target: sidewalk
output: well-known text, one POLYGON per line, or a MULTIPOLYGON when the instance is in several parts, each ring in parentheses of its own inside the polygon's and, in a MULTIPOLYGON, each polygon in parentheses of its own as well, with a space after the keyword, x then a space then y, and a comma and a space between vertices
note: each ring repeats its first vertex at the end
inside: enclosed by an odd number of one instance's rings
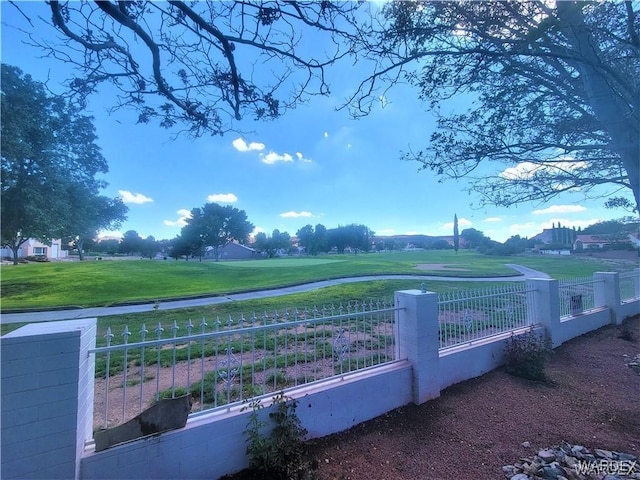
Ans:
POLYGON ((428 288, 428 281, 500 282, 511 281, 523 281, 530 278, 550 278, 547 274, 525 267, 509 263, 507 266, 521 273, 521 275, 506 277, 460 277, 413 275, 386 275, 353 277, 322 281, 268 290, 207 297, 175 300, 161 302, 157 304, 153 303, 107 307, 93 307, 64 310, 42 311, 19 313, 2 314, 0 324, 40 322, 86 318, 133 313, 149 312, 156 309, 165 310, 211 305, 252 299, 273 297, 309 291, 330 286, 356 282, 378 280, 417 280, 416 288, 420 288, 421 283, 426 283, 428 288))

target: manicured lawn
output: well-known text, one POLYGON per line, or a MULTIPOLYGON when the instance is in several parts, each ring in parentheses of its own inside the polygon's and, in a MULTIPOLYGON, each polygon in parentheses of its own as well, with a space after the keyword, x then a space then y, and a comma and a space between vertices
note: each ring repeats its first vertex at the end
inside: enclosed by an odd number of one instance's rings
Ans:
MULTIPOLYGON (((325 306, 344 304, 355 301, 392 301, 395 290, 420 289, 422 281, 416 280, 375 280, 328 287, 305 292, 275 297, 271 297, 205 306, 170 310, 159 310, 140 313, 104 316, 98 319, 98 331, 97 340, 99 345, 104 345, 104 335, 108 326, 119 335, 127 324, 131 333, 130 342, 139 341, 139 333, 144 323, 151 332, 160 323, 166 330, 176 321, 180 328, 180 334, 185 334, 185 326, 190 319, 198 329, 203 318, 211 328, 217 320, 225 321, 230 317, 236 319, 243 315, 249 318, 254 312, 258 317, 265 313, 284 310, 321 308, 325 306)), ((463 282, 431 281, 427 283, 429 291, 441 292, 455 290, 469 290, 487 285, 474 282, 463 282)), ((24 324, 2 324, 0 333, 5 334, 22 326, 24 324)))
MULTIPOLYGON (((456 254, 452 251, 427 251, 423 252, 401 252, 380 254, 336 255, 316 257, 285 258, 242 262, 219 262, 136 260, 35 263, 15 266, 2 266, 1 290, 2 310, 37 308, 106 306, 130 302, 151 301, 182 297, 236 293, 306 283, 318 280, 365 275, 404 274, 453 276, 508 276, 514 273, 504 263, 517 263, 544 271, 557 278, 587 276, 600 269, 598 263, 570 258, 550 258, 535 256, 493 257, 462 251, 456 254), (425 269, 424 265, 431 265, 431 269, 425 269)), ((346 292, 351 287, 340 287, 346 292)))

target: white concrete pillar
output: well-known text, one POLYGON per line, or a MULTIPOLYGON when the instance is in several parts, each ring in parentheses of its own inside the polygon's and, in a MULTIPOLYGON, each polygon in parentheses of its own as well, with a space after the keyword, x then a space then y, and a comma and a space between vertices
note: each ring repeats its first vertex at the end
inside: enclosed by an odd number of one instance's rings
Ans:
POLYGON ((529 325, 533 325, 540 324, 544 326, 553 348, 559 346, 562 342, 560 336, 560 313, 559 284, 558 280, 552 279, 531 279, 526 281, 527 299, 527 316, 529 325))
POLYGON ((439 344, 438 297, 435 292, 422 292, 418 290, 409 290, 395 292, 395 299, 396 307, 400 308, 396 315, 396 359, 406 359, 411 363, 413 372, 413 403, 419 405, 430 399, 440 397, 439 344))
POLYGON ((622 321, 622 316, 619 312, 621 305, 621 301, 619 281, 619 274, 616 272, 596 272, 594 275, 594 295, 595 307, 607 306, 610 312, 611 323, 619 325, 622 321))
POLYGON ((79 479, 80 461, 86 440, 91 438, 93 425, 94 357, 87 351, 95 346, 96 332, 96 319, 89 319, 31 324, 20 328, 0 338, 1 364, 1 399, 2 407, 0 464, 3 479, 79 479))

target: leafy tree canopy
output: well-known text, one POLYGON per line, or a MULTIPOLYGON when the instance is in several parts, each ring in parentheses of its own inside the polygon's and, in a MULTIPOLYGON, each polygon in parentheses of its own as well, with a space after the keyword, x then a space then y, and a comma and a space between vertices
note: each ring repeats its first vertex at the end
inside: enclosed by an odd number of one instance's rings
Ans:
POLYGON ((485 245, 488 245, 491 241, 490 237, 485 236, 483 232, 478 230, 474 228, 468 228, 461 231, 460 235, 465 241, 466 248, 474 249, 479 248, 485 245))
POLYGON ((629 234, 638 234, 640 231, 640 223, 637 218, 629 217, 624 217, 620 219, 598 222, 589 226, 582 230, 582 234, 596 235, 596 236, 600 235, 607 238, 623 240, 627 238, 629 234))
POLYGON ((319 253, 328 251, 329 247, 328 248, 327 230, 325 226, 321 224, 317 224, 315 228, 311 225, 307 225, 303 227, 296 232, 296 236, 298 237, 298 244, 305 248, 307 254, 316 256, 319 253))
POLYGON ((32 36, 31 43, 42 47, 48 55, 76 67, 76 74, 68 83, 72 92, 81 101, 104 84, 114 87, 118 93, 113 104, 135 108, 141 123, 156 121, 163 127, 171 127, 178 123, 187 125, 189 132, 197 136, 204 133, 221 134, 233 128, 233 121, 248 115, 257 119, 275 118, 304 99, 307 95, 330 93, 324 71, 332 63, 353 53, 354 38, 365 25, 356 21, 357 12, 366 7, 364 3, 317 1, 268 2, 256 1, 198 2, 171 1, 48 1, 51 12, 52 23, 62 36, 62 40, 54 44, 32 36), (322 43, 322 48, 310 50, 309 45, 322 43))
POLYGON ((119 252, 123 253, 128 255, 134 253, 140 253, 142 249, 142 244, 143 240, 136 230, 130 230, 125 232, 121 241, 119 245, 119 252))
POLYGON ((181 229, 181 236, 189 247, 191 253, 202 257, 207 247, 212 247, 216 261, 219 259, 220 251, 223 247, 233 241, 243 244, 248 240, 249 234, 253 231, 254 225, 248 221, 246 212, 230 206, 222 206, 216 203, 208 203, 203 206, 192 209, 186 225, 181 229))
POLYGON ((96 176, 108 171, 107 163, 96 143, 97 139, 91 117, 84 116, 60 97, 49 96, 41 83, 35 81, 16 67, 2 64, 1 134, 2 151, 1 172, 1 200, 2 205, 1 242, 13 250, 16 263, 18 249, 29 238, 46 240, 79 236, 85 237, 98 229, 116 224, 125 217, 126 207, 116 200, 99 196, 99 190, 106 185, 96 176))
POLYGON ((87 190, 76 185, 70 185, 67 191, 69 198, 72 203, 71 208, 72 214, 66 233, 68 239, 78 251, 80 260, 84 260, 84 250, 88 242, 92 242, 100 230, 113 230, 119 228, 122 221, 126 220, 128 209, 120 198, 111 198, 101 195, 93 195, 87 190))
POLYGON ((373 239, 375 233, 364 225, 354 224, 344 226, 339 226, 336 228, 327 230, 327 245, 331 248, 336 248, 339 253, 344 253, 345 249, 349 248, 356 252, 361 251, 370 252, 373 239))
POLYGON ((256 234, 253 246, 257 250, 266 253, 269 258, 272 258, 276 256, 279 250, 283 250, 287 252, 291 249, 291 238, 288 232, 281 232, 277 229, 274 229, 270 237, 262 231, 256 234))
POLYGON ((351 100, 356 113, 367 114, 379 97, 380 90, 403 78, 419 87, 421 97, 438 117, 437 128, 425 149, 406 153, 406 158, 415 160, 444 178, 458 179, 464 177, 470 179, 470 189, 481 196, 481 203, 505 206, 527 201, 546 201, 563 192, 580 190, 585 196, 602 194, 597 186, 608 185, 607 205, 637 209, 640 201, 640 144, 639 139, 640 89, 640 22, 637 2, 519 2, 454 2, 394 1, 384 7, 385 22, 376 35, 364 37, 363 47, 377 63, 375 71, 365 80, 351 100), (468 99, 468 110, 451 112, 448 99, 468 99), (628 201, 627 193, 632 193, 634 200, 628 201))

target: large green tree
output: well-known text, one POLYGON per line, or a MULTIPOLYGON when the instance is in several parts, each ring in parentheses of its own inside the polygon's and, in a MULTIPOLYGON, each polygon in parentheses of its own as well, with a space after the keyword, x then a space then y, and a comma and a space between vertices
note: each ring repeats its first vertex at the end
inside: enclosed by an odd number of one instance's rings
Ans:
POLYGON ((190 217, 186 220, 187 224, 181 229, 181 236, 190 247, 192 253, 202 258, 207 248, 211 248, 217 262, 223 247, 234 241, 245 244, 254 227, 248 220, 245 211, 228 205, 224 206, 214 203, 208 203, 201 207, 197 207, 191 210, 190 217))
POLYGON ((381 90, 403 77, 418 87, 421 96, 437 119, 437 127, 427 147, 405 154, 445 178, 470 180, 469 190, 480 195, 482 203, 504 206, 530 201, 546 201, 563 192, 578 191, 587 196, 604 196, 608 205, 637 208, 640 202, 640 81, 640 22, 637 2, 504 1, 500 2, 393 1, 385 6, 383 26, 375 36, 365 36, 362 47, 376 63, 375 71, 363 82, 352 100, 355 111, 366 114, 379 97, 381 90), (466 106, 456 108, 452 98, 466 106), (599 186, 608 186, 604 194, 599 186))
POLYGON ((127 230, 124 234, 118 248, 119 252, 124 254, 129 255, 133 253, 140 253, 144 247, 142 246, 143 240, 136 230, 127 230))
POLYGON ((356 224, 352 224, 345 226, 339 226, 336 228, 327 230, 327 243, 330 248, 335 247, 339 253, 343 253, 348 248, 356 252, 362 251, 366 252, 370 251, 374 236, 374 232, 364 225, 356 224))
POLYGON ((325 252, 328 251, 328 245, 327 230, 325 226, 321 224, 317 224, 315 228, 309 224, 303 227, 296 232, 296 236, 298 237, 298 245, 305 248, 306 253, 314 256, 321 252, 325 252))
POLYGON ((291 238, 288 232, 281 232, 277 229, 274 229, 270 237, 262 231, 256 234, 253 246, 257 250, 267 254, 268 258, 272 258, 277 255, 279 250, 289 251, 291 247, 291 238))
POLYGON ((69 209, 71 213, 66 231, 68 239, 78 251, 80 261, 84 259, 84 253, 85 243, 89 242, 96 238, 100 230, 113 230, 119 228, 122 221, 126 221, 128 208, 124 204, 120 198, 112 198, 102 195, 96 195, 73 183, 67 190, 68 197, 72 203, 69 209))
MULTIPOLYGON (((30 238, 45 240, 87 234, 88 230, 100 228, 123 216, 126 211, 120 204, 116 210, 98 208, 99 190, 106 185, 96 175, 108 172, 107 163, 99 149, 91 117, 84 116, 61 98, 48 95, 43 85, 13 66, 1 64, 1 81, 1 200, 2 205, 1 234, 2 244, 11 249, 16 263, 19 247, 30 238)), ((117 200, 108 200, 114 204, 117 200)))
POLYGON ((483 232, 473 228, 466 228, 460 233, 460 237, 464 239, 465 241, 466 248, 473 249, 477 249, 486 246, 491 242, 490 238, 486 237, 483 232))
MULTIPOLYGON (((76 67, 74 77, 68 80, 71 91, 82 100, 106 83, 118 90, 114 105, 132 107, 139 113, 139 122, 157 121, 164 128, 181 122, 194 136, 206 133, 221 134, 233 128, 233 122, 245 116, 261 119, 276 118, 309 95, 330 93, 325 71, 332 63, 353 53, 354 41, 363 25, 357 18, 358 12, 366 7, 365 3, 317 1, 266 2, 249 0, 217 2, 152 1, 51 1, 47 2, 51 15, 51 23, 58 31, 61 41, 42 40, 37 33, 32 33, 30 43, 40 45, 48 55, 76 67), (314 44, 322 44, 321 48, 309 48, 314 44)), ((40 18, 29 18, 35 26, 40 18)))

